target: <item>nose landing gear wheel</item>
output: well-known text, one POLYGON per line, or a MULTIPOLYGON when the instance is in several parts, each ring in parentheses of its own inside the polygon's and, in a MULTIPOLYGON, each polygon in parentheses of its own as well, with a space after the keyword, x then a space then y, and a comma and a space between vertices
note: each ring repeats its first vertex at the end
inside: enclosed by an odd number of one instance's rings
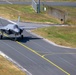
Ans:
POLYGON ((23 39, 23 35, 21 35, 21 39, 23 39))
POLYGON ((17 41, 17 37, 15 37, 15 41, 17 41))
POLYGON ((2 40, 3 36, 3 35, 1 35, 0 37, 2 40))

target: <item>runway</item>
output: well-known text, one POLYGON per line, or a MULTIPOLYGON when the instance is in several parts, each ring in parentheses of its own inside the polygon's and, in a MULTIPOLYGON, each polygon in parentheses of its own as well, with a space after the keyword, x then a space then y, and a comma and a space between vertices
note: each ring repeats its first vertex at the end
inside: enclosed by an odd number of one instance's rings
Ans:
MULTIPOLYGON (((45 4, 43 5, 54 6, 69 6, 76 7, 76 2, 71 2, 67 1, 61 2, 51 2, 43 1, 45 2, 40 2, 41 5, 45 4)), ((0 0, 0 4, 19 4, 32 5, 32 0, 27 0, 29 1, 25 0, 26 1, 22 0, 0 0)))
MULTIPOLYGON (((17 62, 23 67, 29 71, 32 75, 75 75, 76 73, 76 49, 72 49, 60 47, 55 46, 49 43, 44 40, 42 39, 44 38, 40 38, 26 31, 23 32, 24 38, 23 40, 18 39, 18 41, 16 41, 16 42, 11 39, 12 37, 11 38, 5 37, 1 40, 0 41, 0 51, 1 51, 17 62)), ((45 25, 41 24, 41 25, 30 23, 26 23, 30 26, 34 25, 32 26, 35 27, 42 27, 45 25)), ((3 22, 7 24, 10 22, 7 21, 2 19, 3 22)), ((23 25, 27 26, 25 22, 25 24, 23 23, 19 23, 22 25, 23 25)))

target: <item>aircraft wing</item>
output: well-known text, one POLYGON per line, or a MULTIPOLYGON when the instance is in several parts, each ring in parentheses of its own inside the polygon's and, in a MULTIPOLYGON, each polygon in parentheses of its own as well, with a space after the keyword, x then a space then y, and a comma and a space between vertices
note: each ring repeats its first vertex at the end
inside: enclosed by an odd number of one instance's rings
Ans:
POLYGON ((30 27, 22 26, 18 26, 22 29, 29 30, 37 28, 38 27, 30 27))
POLYGON ((0 30, 4 29, 4 26, 0 26, 0 30))

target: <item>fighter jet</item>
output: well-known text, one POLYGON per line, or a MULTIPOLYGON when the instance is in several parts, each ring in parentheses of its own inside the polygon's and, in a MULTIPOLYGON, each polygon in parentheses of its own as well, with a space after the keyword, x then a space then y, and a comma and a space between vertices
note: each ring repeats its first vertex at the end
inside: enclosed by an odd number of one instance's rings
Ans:
POLYGON ((15 40, 17 40, 17 36, 19 36, 20 35, 23 40, 23 36, 22 33, 24 29, 24 28, 19 26, 19 22, 20 18, 19 16, 18 21, 16 24, 9 24, 5 26, 0 27, 0 33, 1 31, 0 39, 4 38, 3 37, 4 32, 5 33, 9 35, 14 34, 15 36, 15 40))

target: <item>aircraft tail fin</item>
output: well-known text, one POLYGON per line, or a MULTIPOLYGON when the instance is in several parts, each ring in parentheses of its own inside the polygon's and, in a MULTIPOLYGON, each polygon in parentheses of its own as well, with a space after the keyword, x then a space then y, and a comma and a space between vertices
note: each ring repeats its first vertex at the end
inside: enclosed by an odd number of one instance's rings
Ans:
POLYGON ((20 19, 20 15, 18 18, 17 24, 19 25, 20 19))

